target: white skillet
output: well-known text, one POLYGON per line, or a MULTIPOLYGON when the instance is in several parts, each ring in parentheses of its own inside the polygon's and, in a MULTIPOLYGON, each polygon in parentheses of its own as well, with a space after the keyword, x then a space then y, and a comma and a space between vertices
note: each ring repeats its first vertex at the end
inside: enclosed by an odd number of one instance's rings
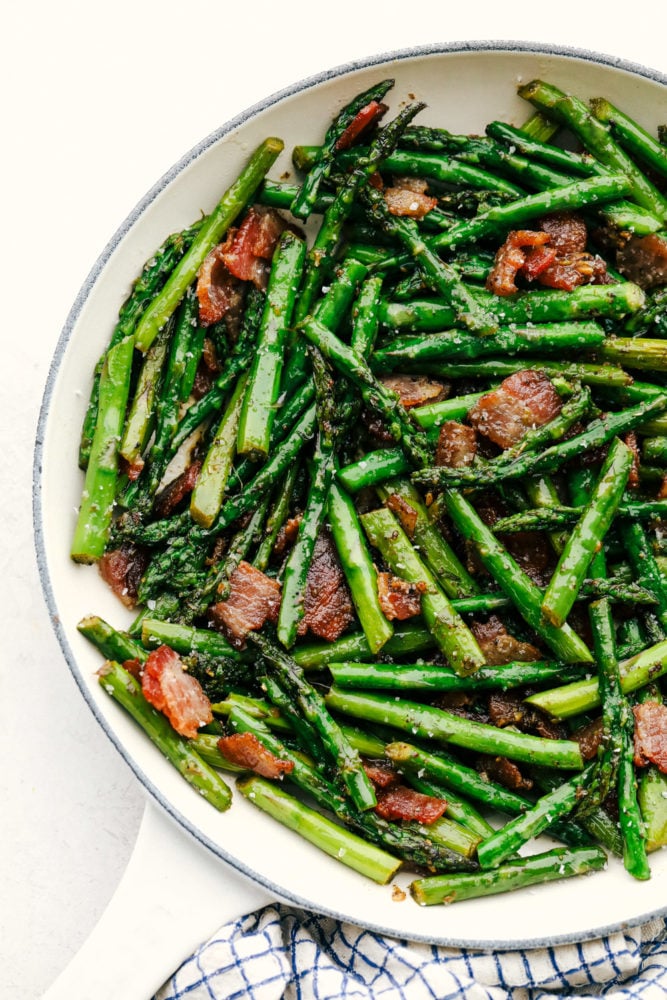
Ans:
MULTIPOLYGON (((576 941, 601 936, 667 912, 667 855, 652 856, 652 879, 643 883, 634 881, 614 859, 602 874, 448 907, 420 908, 409 899, 393 900, 393 889, 368 882, 270 820, 237 795, 229 812, 221 815, 190 789, 125 713, 101 690, 95 675, 101 659, 75 629, 83 615, 95 613, 122 628, 130 617, 91 568, 74 565, 67 555, 82 483, 75 461, 91 370, 109 335, 117 312, 142 264, 169 233, 185 227, 214 205, 254 148, 269 134, 285 140, 285 152, 270 174, 276 179, 289 170, 292 145, 319 141, 329 119, 351 96, 388 75, 397 81, 389 96, 392 110, 414 97, 428 103, 418 123, 442 124, 453 132, 479 132, 495 117, 520 125, 531 109, 515 95, 518 84, 539 76, 583 97, 606 96, 651 129, 667 121, 667 79, 654 71, 589 52, 513 42, 473 43, 393 52, 327 71, 268 98, 202 141, 165 175, 130 214, 98 259, 74 304, 55 353, 45 393, 35 453, 34 482, 36 543, 43 590, 63 653, 92 712, 144 786, 150 803, 134 857, 108 913, 74 962, 47 994, 49 1000, 145 998, 198 942, 223 921, 276 899, 344 919, 392 936, 453 946, 506 949, 576 941)), ((395 883, 405 888, 410 877, 401 875, 395 883)))

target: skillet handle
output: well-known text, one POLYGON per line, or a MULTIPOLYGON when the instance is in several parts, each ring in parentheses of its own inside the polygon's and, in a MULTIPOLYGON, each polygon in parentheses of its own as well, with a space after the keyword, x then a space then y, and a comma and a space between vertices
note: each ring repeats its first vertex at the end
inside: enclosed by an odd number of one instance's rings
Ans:
POLYGON ((148 1000, 184 960, 221 925, 275 901, 266 891, 211 856, 208 850, 189 838, 164 814, 147 802, 134 850, 120 883, 107 908, 77 954, 43 996, 44 1000, 148 1000))

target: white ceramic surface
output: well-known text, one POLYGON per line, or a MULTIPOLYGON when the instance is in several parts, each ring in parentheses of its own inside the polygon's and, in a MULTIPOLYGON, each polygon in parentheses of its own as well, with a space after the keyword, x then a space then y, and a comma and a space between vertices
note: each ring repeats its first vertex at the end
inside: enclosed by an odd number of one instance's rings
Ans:
MULTIPOLYGON (((63 651, 90 707, 151 795, 202 845, 268 890, 301 906, 329 913, 398 936, 449 944, 500 948, 582 939, 664 912, 667 882, 667 855, 652 858, 653 878, 647 883, 635 883, 615 861, 593 881, 580 879, 448 908, 419 909, 409 898, 400 903, 392 900, 392 887, 377 887, 326 857, 237 798, 231 811, 220 816, 185 784, 125 714, 101 690, 94 675, 100 659, 75 630, 78 619, 94 612, 121 626, 129 619, 92 569, 72 565, 67 553, 82 481, 76 469, 76 445, 92 367, 111 330, 114 318, 138 269, 164 237, 210 209, 252 149, 269 133, 283 137, 287 150, 272 172, 273 178, 290 169, 289 150, 294 143, 318 141, 329 117, 353 94, 388 74, 397 80, 390 98, 394 111, 411 94, 429 104, 418 121, 443 124, 454 132, 481 130, 488 119, 499 117, 519 124, 529 109, 515 97, 516 84, 540 75, 583 96, 605 94, 651 128, 667 119, 664 81, 634 66, 613 64, 584 53, 544 51, 501 43, 475 51, 459 45, 447 50, 401 52, 329 73, 270 98, 203 142, 169 172, 130 215, 102 255, 74 305, 55 358, 46 393, 36 457, 36 528, 43 583, 63 651)), ((406 886, 407 875, 396 880, 406 886)))

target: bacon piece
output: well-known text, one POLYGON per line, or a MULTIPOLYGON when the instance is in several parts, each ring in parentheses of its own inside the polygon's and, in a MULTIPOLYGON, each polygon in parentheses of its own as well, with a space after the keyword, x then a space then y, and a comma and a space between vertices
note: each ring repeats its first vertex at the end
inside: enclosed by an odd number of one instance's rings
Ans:
POLYGON ((371 100, 367 105, 360 109, 338 139, 335 145, 335 150, 338 152, 349 148, 356 140, 362 132, 381 119, 388 109, 388 106, 375 100, 371 100))
POLYGON ((442 817, 447 807, 446 800, 423 794, 402 784, 388 789, 380 794, 374 811, 383 818, 390 821, 401 820, 414 821, 427 825, 431 824, 442 817))
POLYGON ((394 178, 394 184, 385 189, 385 200, 391 215, 421 219, 437 206, 437 199, 426 194, 428 181, 418 178, 394 178))
POLYGON ((100 559, 98 563, 99 572, 105 582, 120 599, 125 606, 131 608, 136 605, 139 583, 148 563, 147 553, 141 548, 130 542, 124 542, 116 549, 105 553, 100 559))
POLYGON ((220 738, 217 745, 224 757, 236 764, 269 779, 281 779, 284 774, 289 774, 294 768, 294 762, 280 758, 262 744, 253 733, 246 732, 228 735, 220 738))
POLYGON ((574 253, 558 256, 554 263, 540 271, 538 278, 540 284, 551 288, 570 291, 581 285, 590 283, 595 284, 603 283, 606 276, 606 264, 601 257, 587 253, 574 253))
POLYGON ((239 228, 233 231, 223 247, 222 258, 229 272, 235 277, 243 281, 251 281, 259 290, 265 290, 268 279, 269 264, 280 236, 287 226, 286 222, 275 209, 259 206, 253 206, 247 212, 239 228))
POLYGON ((516 791, 530 791, 534 785, 532 779, 525 777, 515 763, 507 758, 500 756, 482 755, 476 760, 476 765, 481 775, 491 781, 495 781, 507 788, 516 791))
POLYGON ((363 767, 366 774, 374 785, 376 789, 386 789, 394 786, 400 782, 400 775, 394 770, 389 762, 378 762, 372 763, 368 761, 362 761, 363 767))
POLYGON ((354 616, 352 602, 338 558, 334 543, 328 531, 323 529, 318 536, 307 578, 305 598, 305 613, 299 627, 299 634, 302 635, 309 631, 327 641, 333 641, 341 635, 353 620, 354 616))
POLYGON ((661 772, 667 773, 667 705, 654 701, 647 701, 633 706, 635 724, 634 735, 634 761, 637 766, 643 766, 651 763, 656 765, 661 772))
POLYGON ((521 274, 529 281, 535 281, 548 268, 553 265, 557 258, 557 251, 553 248, 544 246, 527 248, 524 252, 524 262, 521 268, 521 274))
POLYGON ((410 503, 398 494, 390 494, 385 501, 385 505, 389 509, 396 515, 409 538, 413 538, 415 529, 417 524, 418 515, 416 510, 410 504, 410 503))
POLYGON ((158 519, 168 517, 193 490, 201 470, 202 461, 196 460, 182 473, 169 483, 159 494, 155 502, 155 514, 158 519))
POLYGON ((473 622, 470 627, 489 665, 497 666, 517 661, 524 662, 533 662, 540 659, 540 651, 532 644, 518 640, 507 631, 505 626, 497 616, 491 615, 485 623, 473 622))
POLYGON ((588 235, 585 222, 581 217, 569 212, 560 212, 545 216, 540 221, 540 230, 523 230, 511 231, 497 253, 486 283, 487 289, 500 296, 512 295, 519 290, 516 281, 519 276, 531 281, 536 280, 544 286, 570 291, 583 283, 607 283, 606 262, 600 257, 586 251, 588 235))
POLYGON ((549 245, 557 250, 560 255, 585 252, 588 239, 587 227, 582 217, 573 212, 561 211, 543 216, 540 221, 540 227, 542 231, 546 232, 549 238, 549 245))
POLYGON ((487 278, 486 285, 487 290, 499 296, 507 296, 517 292, 516 278, 526 261, 526 255, 524 248, 541 246, 549 242, 549 234, 542 232, 527 230, 516 230, 510 232, 505 241, 496 253, 493 266, 487 278))
POLYGON ((474 428, 456 421, 449 420, 442 423, 440 427, 435 457, 436 465, 457 468, 472 465, 477 453, 477 436, 474 428))
POLYGON ((488 697, 487 701, 489 714, 489 721, 497 727, 502 728, 506 726, 520 726, 524 719, 526 709, 521 697, 516 692, 492 692, 488 697))
POLYGON ((280 585, 275 581, 245 561, 241 561, 229 580, 230 592, 228 598, 213 605, 210 609, 211 618, 215 627, 225 632, 232 643, 238 646, 242 645, 249 632, 261 629, 267 621, 276 623, 280 607, 280 585))
POLYGON ((582 757, 586 761, 592 760, 597 757, 603 730, 603 725, 602 718, 598 718, 574 731, 571 738, 575 740, 579 745, 582 757))
POLYGON ((378 595, 382 612, 388 620, 397 620, 402 621, 421 614, 421 596, 425 588, 423 585, 411 583, 386 572, 381 572, 377 574, 378 588, 378 595))
POLYGON ((137 680, 140 682, 144 664, 143 661, 133 657, 132 659, 126 660, 122 663, 123 668, 137 680))
POLYGON ((430 379, 426 376, 420 375, 399 374, 390 376, 383 376, 380 380, 386 387, 398 395, 400 401, 404 408, 408 409, 439 401, 446 397, 448 389, 443 383, 430 379))
POLYGON ((297 515, 296 517, 290 518, 283 524, 279 530, 272 552, 272 556, 278 558, 282 556, 294 543, 297 537, 300 523, 302 519, 302 515, 297 515))
POLYGON ((667 284, 667 240, 660 234, 650 234, 645 236, 632 236, 617 250, 616 261, 618 269, 625 277, 646 289, 667 284))
POLYGON ((196 736, 199 728, 213 720, 210 702, 196 678, 187 673, 177 653, 167 646, 163 645, 152 651, 147 658, 142 675, 142 691, 145 697, 155 708, 166 716, 174 729, 180 734, 189 738, 196 736))
POLYGON ((213 248, 205 259, 200 269, 196 286, 199 320, 202 326, 207 327, 219 321, 230 311, 238 308, 242 295, 242 287, 238 279, 231 274, 225 263, 225 249, 228 243, 222 243, 213 248))
POLYGON ((498 388, 482 396, 468 413, 468 419, 475 429, 503 449, 510 447, 518 442, 528 430, 543 425, 553 419, 561 411, 561 400, 549 379, 539 372, 527 369, 513 374, 504 380, 498 388))

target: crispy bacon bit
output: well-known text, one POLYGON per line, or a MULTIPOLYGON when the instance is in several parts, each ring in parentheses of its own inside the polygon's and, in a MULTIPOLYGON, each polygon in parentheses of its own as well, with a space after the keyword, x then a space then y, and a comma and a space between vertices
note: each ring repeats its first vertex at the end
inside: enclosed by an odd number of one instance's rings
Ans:
POLYGON ((540 222, 540 231, 523 230, 511 231, 497 252, 492 269, 487 279, 487 289, 500 296, 513 294, 519 290, 515 280, 520 276, 529 281, 536 281, 545 286, 570 291, 583 283, 607 283, 606 263, 602 258, 586 251, 588 234, 584 219, 567 211, 544 216, 540 222))
POLYGON ((563 211, 549 214, 540 219, 540 228, 548 235, 550 245, 556 249, 560 255, 585 252, 588 239, 587 227, 582 217, 572 212, 563 211))
POLYGON ((507 758, 501 756, 481 755, 476 762, 477 770, 490 781, 495 781, 507 788, 516 791, 530 791, 534 785, 532 779, 525 777, 515 763, 507 758))
POLYGON ((510 663, 515 661, 530 662, 541 659, 539 649, 529 643, 523 642, 508 633, 505 626, 497 616, 493 615, 485 622, 473 622, 470 627, 486 659, 487 664, 495 666, 510 663))
POLYGON ((167 646, 161 646, 149 654, 142 673, 142 691, 147 700, 159 711, 166 715, 173 728, 180 734, 189 738, 196 736, 199 728, 211 722, 213 718, 210 703, 196 678, 187 673, 177 653, 167 646))
POLYGON ((597 755, 601 740, 603 729, 603 725, 602 718, 598 718, 574 731, 571 738, 575 740, 579 745, 582 757, 586 761, 594 759, 597 755))
POLYGON ((510 447, 518 442, 529 429, 541 426, 554 418, 561 411, 561 400, 549 379, 539 372, 527 369, 518 372, 505 379, 498 388, 482 396, 468 413, 468 419, 475 429, 503 449, 510 447))
POLYGON ((190 466, 163 489, 156 499, 155 504, 155 514, 158 519, 168 517, 193 490, 201 470, 202 463, 198 460, 192 462, 190 466))
POLYGON ((457 468, 472 465, 477 453, 477 440, 475 428, 456 421, 449 420, 442 423, 440 427, 435 457, 436 465, 457 468))
POLYGON ((646 289, 667 284, 667 240, 659 234, 651 234, 644 236, 631 236, 617 251, 616 263, 619 270, 625 277, 646 289))
POLYGON ((437 199, 426 194, 428 183, 425 179, 402 177, 394 179, 394 184, 385 189, 385 198, 390 214, 397 216, 402 216, 417 219, 421 219, 437 206, 437 199))
POLYGON ((412 539, 417 523, 418 515, 416 510, 410 504, 410 503, 398 494, 390 494, 385 501, 386 507, 392 511, 397 517, 407 535, 412 539))
POLYGON ((643 766, 651 763, 657 766, 661 772, 667 773, 667 705, 654 701, 647 701, 633 706, 635 724, 634 735, 634 761, 637 766, 643 766))
POLYGON ((277 619, 280 606, 280 585, 245 561, 241 561, 230 579, 230 593, 226 600, 218 602, 211 607, 210 612, 214 626, 225 632, 230 640, 237 646, 241 646, 250 631, 260 630, 267 621, 274 623, 277 619))
POLYGON ((290 549, 297 537, 300 523, 302 519, 302 515, 297 515, 296 517, 290 518, 283 524, 279 530, 272 553, 273 557, 278 558, 282 557, 288 549, 290 549))
POLYGON ((143 661, 136 658, 125 660, 122 665, 124 669, 136 679, 140 681, 143 668, 143 661))
POLYGON ((421 596, 424 590, 424 585, 410 583, 386 572, 381 572, 377 574, 378 586, 378 595, 382 612, 388 620, 397 620, 402 621, 421 614, 421 596))
POLYGON ((299 634, 304 634, 309 631, 327 641, 333 641, 341 635, 353 620, 354 616, 352 602, 334 544, 328 531, 324 530, 318 536, 307 578, 305 601, 305 614, 299 628, 299 634))
POLYGON ((383 818, 390 821, 402 820, 418 822, 427 825, 431 824, 442 817, 447 807, 446 800, 423 794, 403 785, 399 785, 388 789, 380 794, 374 811, 383 818))
POLYGON ((398 374, 400 375, 385 376, 380 379, 387 388, 397 394, 403 407, 408 409, 439 401, 447 396, 447 387, 438 381, 432 380, 423 375, 398 374))
POLYGON ((364 770, 376 789, 386 789, 394 786, 399 783, 400 777, 389 762, 374 762, 362 761, 364 770))
POLYGON ((337 152, 348 149, 356 140, 360 135, 364 131, 382 118, 388 109, 388 106, 373 99, 359 111, 348 125, 336 142, 335 149, 337 152))
POLYGON ((215 246, 205 259, 199 271, 196 289, 200 325, 207 327, 221 320, 229 311, 238 308, 242 294, 242 287, 238 279, 231 274, 226 266, 224 258, 226 243, 215 246))
POLYGON ((243 281, 250 281, 261 290, 265 290, 268 278, 269 264, 280 236, 287 224, 276 210, 260 206, 252 206, 246 214, 239 228, 232 231, 223 248, 222 258, 228 270, 234 277, 243 281))
POLYGON ((606 264, 601 257, 587 253, 574 253, 560 256, 552 264, 541 271, 538 277, 539 283, 547 287, 569 291, 583 284, 597 284, 606 283, 606 264))
POLYGON ((225 758, 238 765, 269 779, 281 779, 284 774, 288 774, 294 769, 294 763, 280 758, 262 744, 253 733, 245 732, 221 737, 218 741, 218 747, 225 758))
POLYGON ((528 247, 524 251, 524 262, 521 268, 521 274, 529 281, 534 281, 556 261, 557 253, 555 249, 545 246, 528 247))
POLYGON ((526 708, 521 697, 515 692, 492 692, 487 700, 490 722, 497 727, 502 728, 506 726, 520 726, 524 719, 526 708))
POLYGON ((147 555, 145 551, 131 542, 123 542, 118 549, 107 552, 100 559, 98 563, 99 572, 105 582, 127 607, 133 608, 136 603, 139 584, 148 563, 147 555))
POLYGON ((505 241, 496 253, 493 266, 487 278, 486 285, 487 290, 499 296, 507 296, 517 292, 516 278, 526 262, 525 248, 542 246, 549 242, 549 234, 542 232, 527 230, 516 230, 509 233, 505 241))

